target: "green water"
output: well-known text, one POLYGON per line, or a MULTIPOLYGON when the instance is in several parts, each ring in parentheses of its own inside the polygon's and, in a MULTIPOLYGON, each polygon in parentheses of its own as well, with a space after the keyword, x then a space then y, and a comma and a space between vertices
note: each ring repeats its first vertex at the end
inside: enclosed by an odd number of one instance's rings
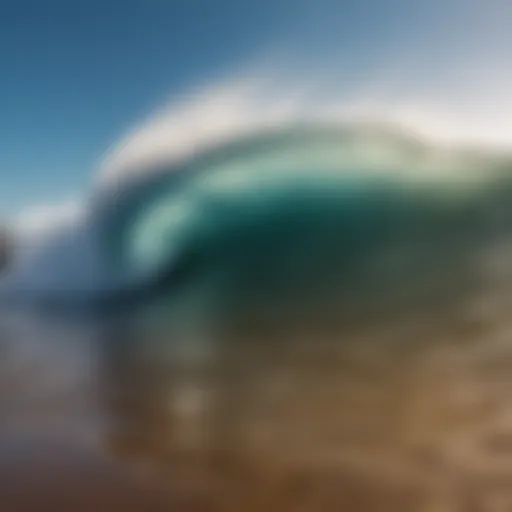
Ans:
MULTIPOLYGON (((185 289, 218 315, 234 317, 256 311, 301 318, 305 312, 321 311, 338 318, 353 315, 355 309, 371 311, 428 300, 433 301, 466 290, 475 280, 474 256, 495 227, 493 208, 507 204, 510 187, 508 177, 502 178, 503 165, 498 159, 431 148, 397 134, 333 127, 303 127, 273 132, 233 141, 170 167, 168 171, 122 196, 105 225, 103 239, 108 257, 116 270, 145 279, 167 268, 188 267, 185 289)), ((171 279, 167 294, 180 299, 181 290, 176 295, 171 279)))

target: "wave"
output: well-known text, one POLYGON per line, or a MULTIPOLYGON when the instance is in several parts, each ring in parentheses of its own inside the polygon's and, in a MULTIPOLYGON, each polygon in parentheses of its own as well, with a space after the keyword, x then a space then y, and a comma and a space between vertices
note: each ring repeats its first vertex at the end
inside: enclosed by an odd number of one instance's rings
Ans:
POLYGON ((14 272, 1 284, 5 296, 59 304, 80 304, 101 309, 147 301, 150 297, 182 293, 183 287, 216 297, 210 301, 246 304, 247 309, 293 303, 292 298, 324 309, 326 303, 347 310, 354 299, 378 302, 393 289, 408 300, 426 287, 441 295, 479 280, 484 265, 508 236, 512 157, 504 151, 437 139, 396 120, 374 115, 372 120, 349 108, 307 103, 300 94, 290 93, 288 101, 271 101, 250 82, 206 90, 190 100, 151 119, 122 140, 103 161, 92 195, 78 226, 71 226, 39 252, 25 271, 14 272))
MULTIPOLYGON (((273 314, 284 309, 337 310, 336 316, 353 309, 355 304, 370 307, 426 300, 435 301, 467 292, 469 284, 481 290, 483 261, 508 238, 512 184, 509 173, 512 167, 507 156, 464 150, 443 149, 394 128, 355 123, 296 123, 236 137, 210 146, 189 156, 153 166, 124 184, 120 194, 108 190, 98 196, 95 209, 100 243, 113 270, 140 283, 141 296, 147 299, 149 290, 166 295, 185 285, 214 304, 246 311, 272 310, 273 314)), ((126 294, 132 300, 139 292, 126 294)))

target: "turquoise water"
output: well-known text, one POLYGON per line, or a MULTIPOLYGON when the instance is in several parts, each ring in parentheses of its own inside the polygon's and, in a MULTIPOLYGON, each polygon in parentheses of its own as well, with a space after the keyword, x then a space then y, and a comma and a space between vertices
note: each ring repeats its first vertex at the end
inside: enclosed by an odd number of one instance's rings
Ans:
POLYGON ((179 300, 182 293, 195 296, 212 317, 271 316, 329 315, 337 319, 354 316, 355 311, 376 311, 445 298, 464 291, 476 274, 473 258, 481 249, 485 239, 496 227, 493 212, 497 205, 506 205, 510 187, 502 162, 495 158, 433 148, 400 134, 349 127, 303 126, 241 138, 203 152, 140 179, 119 196, 100 221, 103 246, 114 271, 140 279, 145 283, 167 280, 159 293, 179 300))

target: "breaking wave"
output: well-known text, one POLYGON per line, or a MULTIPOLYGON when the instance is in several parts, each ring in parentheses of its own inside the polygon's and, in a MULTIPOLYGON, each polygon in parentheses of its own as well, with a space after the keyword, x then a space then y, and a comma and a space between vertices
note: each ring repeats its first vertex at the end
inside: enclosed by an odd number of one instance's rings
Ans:
POLYGON ((153 158, 118 183, 112 176, 97 197, 96 211, 101 243, 113 270, 168 294, 183 281, 201 295, 209 295, 210 303, 252 312, 265 309, 281 315, 283 308, 294 311, 335 310, 337 318, 357 307, 386 308, 442 299, 467 294, 469 286, 481 290, 490 255, 509 237, 511 187, 509 158, 504 154, 442 147, 400 129, 359 122, 325 122, 301 120, 264 126, 195 146, 189 154, 168 152, 167 158, 153 158))
POLYGON ((79 217, 87 251, 73 236, 41 259, 45 264, 31 272, 43 276, 42 296, 58 289, 52 276, 61 276, 63 267, 71 269, 60 281, 78 297, 81 285, 74 276, 87 275, 87 299, 108 295, 114 302, 127 295, 138 301, 157 290, 159 294, 172 294, 178 283, 194 286, 229 301, 253 307, 252 297, 260 304, 287 304, 292 297, 309 305, 341 304, 346 309, 358 296, 379 301, 392 289, 407 299, 426 286, 440 295, 469 281, 479 281, 484 259, 508 237, 511 155, 481 139, 479 145, 463 130, 449 130, 403 116, 408 109, 362 105, 350 98, 344 103, 320 100, 321 95, 289 88, 286 95, 271 94, 279 89, 275 84, 249 79, 211 86, 158 112, 115 145, 101 165, 85 215, 79 217))

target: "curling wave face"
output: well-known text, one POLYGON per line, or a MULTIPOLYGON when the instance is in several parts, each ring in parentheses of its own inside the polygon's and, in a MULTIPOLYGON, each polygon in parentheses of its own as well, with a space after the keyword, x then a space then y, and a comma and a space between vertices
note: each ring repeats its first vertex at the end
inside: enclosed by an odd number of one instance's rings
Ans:
POLYGON ((297 317, 308 311, 335 312, 337 317, 354 316, 354 308, 387 309, 427 300, 431 302, 467 293, 468 286, 481 288, 482 260, 507 237, 508 202, 511 192, 508 159, 468 152, 442 150, 393 130, 357 125, 303 125, 263 131, 217 144, 184 159, 157 166, 116 187, 106 187, 95 200, 95 218, 101 247, 113 273, 140 289, 156 288, 160 294, 172 295, 178 283, 209 297, 210 306, 224 304, 231 317, 254 311, 282 315, 284 310, 297 317))

